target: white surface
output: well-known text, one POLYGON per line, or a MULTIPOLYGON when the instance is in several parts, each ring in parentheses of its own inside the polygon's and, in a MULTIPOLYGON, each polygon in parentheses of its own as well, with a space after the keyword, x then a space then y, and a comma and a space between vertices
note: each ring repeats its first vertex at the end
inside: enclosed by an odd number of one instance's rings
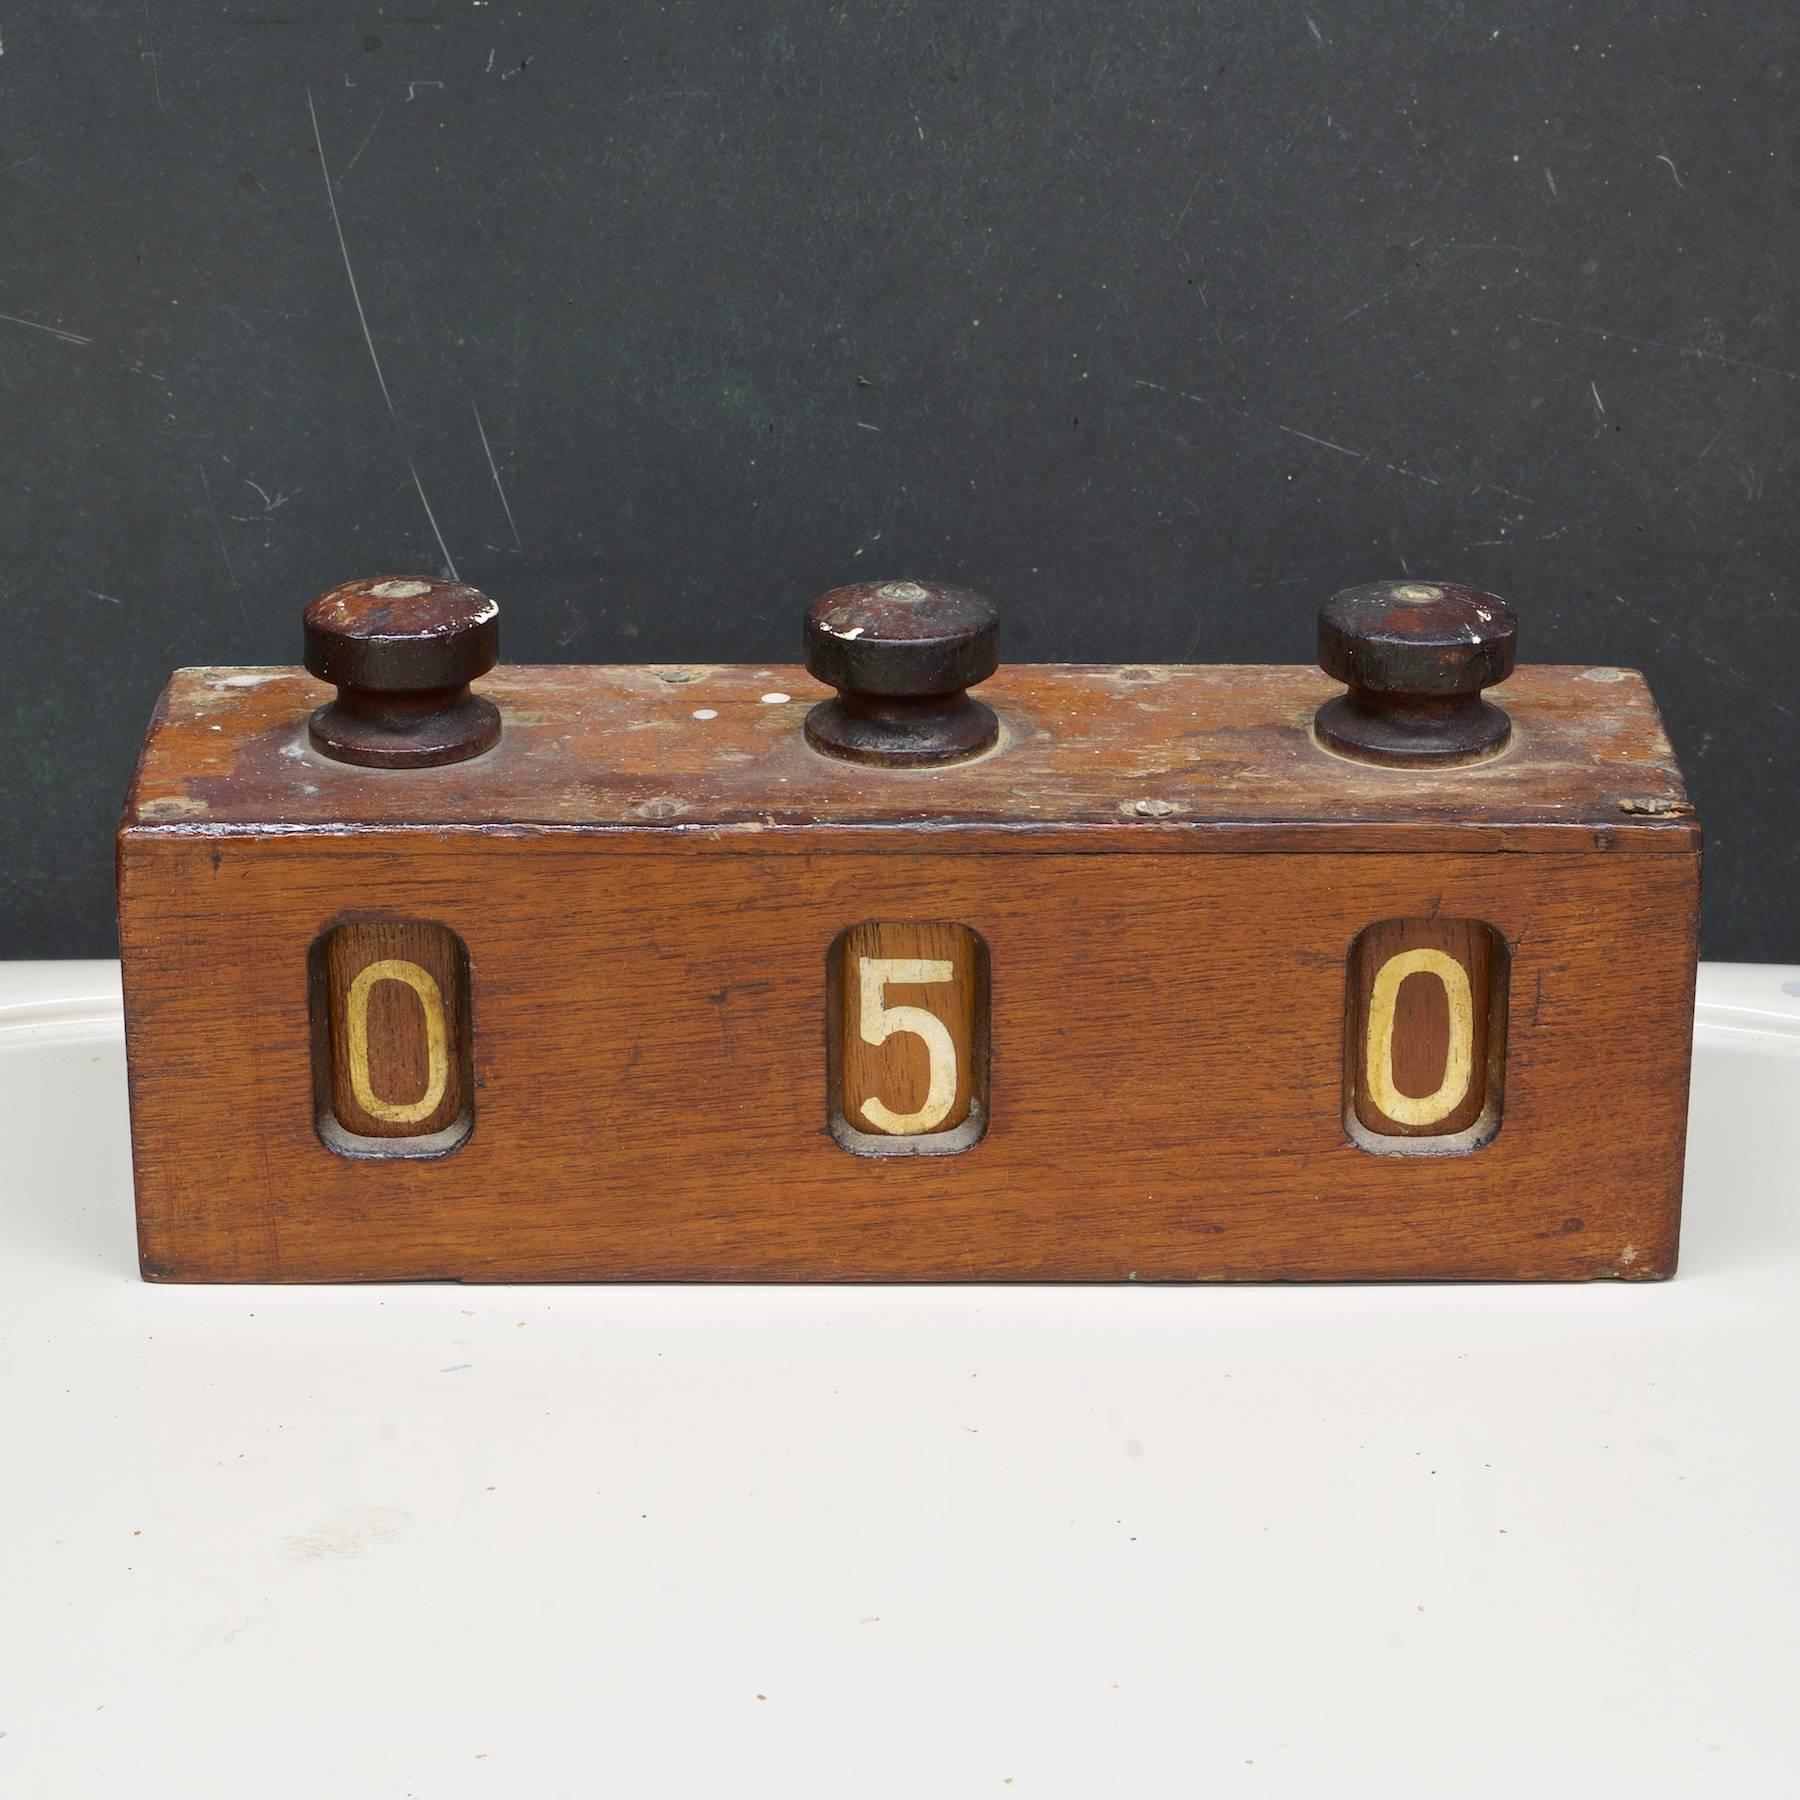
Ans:
POLYGON ((1800 1790, 1800 1538, 1794 1395, 1800 1288, 1800 970, 1717 966, 1703 972, 1683 1273, 1670 1285, 1430 1289, 147 1288, 135 1278, 116 970, 110 965, 12 966, 0 987, 0 1796, 32 1796, 765 1796, 1556 1795, 1792 1795, 1800 1790))

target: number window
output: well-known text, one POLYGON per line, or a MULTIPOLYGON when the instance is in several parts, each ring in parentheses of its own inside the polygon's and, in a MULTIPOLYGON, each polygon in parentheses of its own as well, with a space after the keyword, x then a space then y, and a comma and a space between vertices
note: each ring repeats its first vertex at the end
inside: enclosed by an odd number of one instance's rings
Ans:
POLYGON ((1344 1118, 1350 1137, 1363 1148, 1389 1154, 1458 1154, 1481 1147, 1499 1130, 1504 1079, 1508 955, 1499 933, 1481 921, 1431 918, 1394 918, 1370 926, 1358 935, 1349 956, 1344 1069, 1344 1118))
POLYGON ((325 1145, 343 1154, 368 1157, 434 1157, 458 1146, 473 1128, 473 1095, 468 960, 462 941, 444 926, 422 921, 367 920, 342 923, 320 936, 309 953, 314 1122, 325 1145))
POLYGON ((986 1127, 988 1099, 989 963, 985 943, 970 927, 948 922, 865 922, 840 933, 828 956, 829 1122, 839 1144, 860 1155, 939 1154, 964 1150, 978 1141, 986 1127))

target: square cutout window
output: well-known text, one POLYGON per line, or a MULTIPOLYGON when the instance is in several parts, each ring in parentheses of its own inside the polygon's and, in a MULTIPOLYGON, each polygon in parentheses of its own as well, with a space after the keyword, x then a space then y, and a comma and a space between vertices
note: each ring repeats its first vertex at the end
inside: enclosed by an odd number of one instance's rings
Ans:
POLYGON ((1491 1141, 1501 1127, 1510 957, 1500 933, 1482 921, 1433 918, 1394 918, 1368 926, 1353 942, 1348 961, 1343 1114, 1350 1137, 1365 1150, 1383 1154, 1440 1155, 1468 1153, 1491 1141))
POLYGON ((442 925, 418 921, 370 920, 343 923, 323 933, 309 951, 314 1111, 319 1136, 334 1152, 355 1157, 430 1157, 445 1154, 465 1141, 473 1127, 473 1085, 468 952, 459 937, 442 925))
POLYGON ((849 927, 832 942, 827 961, 828 1120, 834 1137, 846 1150, 868 1156, 954 1153, 972 1147, 985 1131, 988 1118, 990 967, 987 945, 973 929, 954 922, 868 922, 849 927))

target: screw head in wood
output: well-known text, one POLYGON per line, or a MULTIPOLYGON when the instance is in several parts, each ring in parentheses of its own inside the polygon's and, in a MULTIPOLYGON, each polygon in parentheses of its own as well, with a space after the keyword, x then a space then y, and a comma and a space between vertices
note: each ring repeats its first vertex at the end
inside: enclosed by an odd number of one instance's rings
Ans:
POLYGON ((935 766, 977 755, 997 742, 999 722, 992 710, 966 692, 998 666, 999 617, 991 601, 967 589, 943 584, 888 580, 833 589, 813 603, 805 617, 804 652, 808 672, 838 690, 837 697, 813 708, 804 724, 807 741, 821 753, 889 767, 935 766))
POLYGON ((1517 623, 1512 607, 1496 596, 1449 582, 1410 581, 1367 584, 1337 593, 1321 607, 1318 624, 1319 666, 1349 690, 1322 705, 1315 716, 1314 731, 1322 745, 1355 760, 1401 767, 1439 767, 1480 760, 1507 747, 1513 728, 1505 711, 1480 697, 1482 690, 1505 680, 1515 667, 1517 623))
POLYGON ((463 583, 423 578, 389 577, 354 581, 329 590, 310 602, 304 612, 304 664, 311 674, 338 687, 337 698, 314 712, 308 725, 311 742, 322 754, 343 762, 378 768, 414 768, 456 763, 482 754, 500 740, 501 716, 491 701, 471 693, 469 683, 492 668, 498 657, 498 607, 492 599, 463 583))

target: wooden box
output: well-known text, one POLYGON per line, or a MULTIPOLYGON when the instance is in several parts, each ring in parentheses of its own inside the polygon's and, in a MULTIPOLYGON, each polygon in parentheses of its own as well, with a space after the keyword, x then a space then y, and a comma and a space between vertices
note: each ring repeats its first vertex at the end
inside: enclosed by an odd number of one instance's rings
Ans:
POLYGON ((1326 753, 1309 724, 1334 684, 1301 667, 1010 667, 981 689, 1002 722, 995 751, 937 770, 873 769, 818 754, 800 728, 819 687, 798 667, 503 667, 482 685, 506 721, 499 746, 470 763, 414 771, 349 767, 310 747, 307 714, 331 692, 296 669, 181 670, 160 701, 119 831, 119 881, 141 1265, 149 1280, 1236 1280, 1660 1278, 1675 1269, 1695 964, 1700 835, 1649 694, 1635 673, 1524 667, 1498 692, 1516 726, 1510 750, 1480 765, 1427 772, 1369 767, 1326 753))

